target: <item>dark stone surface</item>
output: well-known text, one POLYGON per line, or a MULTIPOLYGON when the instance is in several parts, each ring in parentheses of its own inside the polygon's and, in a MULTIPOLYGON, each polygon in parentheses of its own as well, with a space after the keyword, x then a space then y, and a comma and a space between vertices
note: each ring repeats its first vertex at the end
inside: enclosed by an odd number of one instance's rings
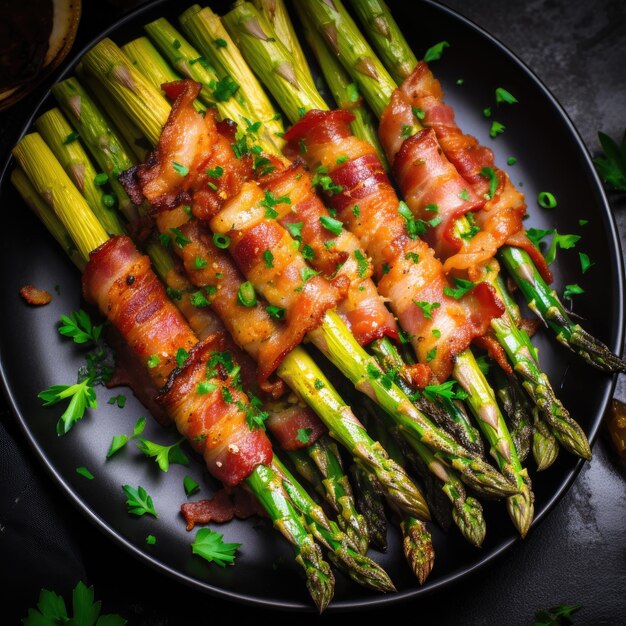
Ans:
MULTIPOLYGON (((575 616, 576 624, 623 624, 626 611, 626 538, 623 527, 626 510, 626 484, 609 447, 602 436, 594 447, 594 460, 585 466, 569 492, 540 526, 498 561, 446 591, 390 609, 372 612, 371 618, 390 622, 401 619, 440 624, 532 624, 535 610, 566 603, 584 606, 575 616)), ((8 413, 2 398, 2 424, 0 428, 0 552, 2 589, 11 589, 11 597, 4 596, 2 623, 13 624, 35 605, 40 587, 53 588, 67 596, 79 577, 93 584, 106 612, 121 612, 133 624, 182 625, 212 623, 227 616, 235 620, 281 618, 270 612, 229 603, 199 594, 140 565, 101 535, 58 495, 57 488, 33 460, 8 413), (38 507, 37 525, 41 546, 35 547, 35 559, 6 563, 7 541, 14 541, 26 513, 38 507), (51 556, 59 564, 51 570, 45 566, 51 556)), ((461 12, 502 41, 542 79, 570 115, 592 154, 598 154, 597 130, 602 130, 618 140, 626 125, 626 3, 619 0, 536 0, 514 3, 495 0, 447 0, 443 3, 461 12)), ((81 45, 121 13, 125 3, 86 2, 76 47, 81 45)), ((28 111, 35 105, 40 90, 14 108, 0 115, 0 156, 10 149, 28 111)), ((616 215, 624 245, 626 230, 625 196, 612 192, 609 197, 616 215)), ((341 619, 363 619, 361 614, 317 617, 298 615, 301 623, 333 623, 341 619)), ((622 376, 615 396, 626 401, 626 385, 622 376)))

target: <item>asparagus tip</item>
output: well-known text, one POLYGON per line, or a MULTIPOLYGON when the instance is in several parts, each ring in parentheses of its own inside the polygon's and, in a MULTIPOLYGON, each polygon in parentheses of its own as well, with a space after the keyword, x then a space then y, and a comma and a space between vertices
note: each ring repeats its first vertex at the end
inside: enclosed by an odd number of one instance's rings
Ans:
POLYGON ((510 516, 521 537, 525 537, 530 527, 534 517, 534 495, 530 487, 530 482, 525 469, 520 473, 525 481, 522 486, 518 495, 512 496, 507 499, 507 508, 510 516))
POLYGON ((480 547, 484 540, 486 533, 486 523, 483 514, 482 504, 474 498, 468 496, 460 507, 454 507, 452 513, 453 519, 463 535, 470 543, 476 547, 480 547))
POLYGON ((401 528, 403 535, 403 548, 406 559, 421 585, 423 584, 433 568, 435 555, 432 543, 432 538, 424 523, 414 518, 410 517, 405 519, 401 522, 401 528))
POLYGON ((344 549, 341 549, 329 554, 329 557, 333 563, 344 571, 354 580, 359 584, 384 593, 396 591, 396 588, 385 570, 373 560, 361 554, 344 549))

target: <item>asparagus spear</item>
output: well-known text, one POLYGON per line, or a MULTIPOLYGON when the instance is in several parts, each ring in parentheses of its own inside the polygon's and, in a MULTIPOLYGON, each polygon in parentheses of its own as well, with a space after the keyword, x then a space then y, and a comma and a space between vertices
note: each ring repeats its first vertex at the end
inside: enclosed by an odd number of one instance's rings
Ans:
POLYGON ((283 146, 282 136, 284 129, 280 115, 276 114, 274 108, 261 88, 237 47, 233 42, 218 16, 209 7, 201 8, 194 4, 180 16, 180 22, 183 29, 197 48, 218 70, 218 74, 222 77, 229 75, 236 77, 242 94, 245 99, 253 121, 260 121, 264 130, 271 139, 272 143, 279 149, 283 146), (241 85, 246 85, 247 89, 241 89, 241 85))
POLYGON ((309 495, 296 480, 279 458, 274 455, 273 468, 282 479, 284 488, 289 495, 296 508, 303 514, 309 528, 318 541, 328 549, 329 559, 339 568, 360 584, 382 592, 395 591, 395 587, 384 570, 372 560, 363 555, 353 546, 351 541, 342 531, 335 522, 328 519, 321 508, 309 495))
MULTIPOLYGON (((509 246, 503 246, 498 253, 500 258, 518 284, 531 309, 554 331, 558 340, 568 347, 595 368, 608 372, 626 372, 626 361, 611 352, 607 346, 584 330, 580 325, 573 322, 558 297, 555 291, 550 289, 540 276, 530 256, 523 250, 509 246)), ((415 67, 417 61, 404 37, 391 15, 383 0, 350 0, 351 3, 387 67, 392 69, 402 67, 411 72, 415 67), (376 27, 384 21, 389 35, 382 37, 376 27)), ((556 436, 562 444, 565 441, 571 443, 573 448, 586 447, 579 441, 571 442, 571 435, 561 434, 556 436)), ((380 89, 386 91, 391 88, 393 81, 389 83, 385 80, 380 89)), ((331 0, 329 4, 334 2, 338 12, 341 6, 339 0, 331 0)), ((316 7, 324 2, 311 2, 321 14, 321 7, 316 7)), ((345 33, 345 24, 348 20, 342 20, 341 33, 345 33)), ((334 13, 330 8, 326 13, 326 20, 334 13)), ((395 78, 404 80, 399 72, 395 78)))
MULTIPOLYGON (((434 564, 434 553, 431 535, 423 522, 412 517, 404 515, 399 511, 393 510, 399 521, 403 539, 403 549, 407 562, 422 585, 430 573, 434 564)), ((378 440, 383 444, 393 459, 406 468, 406 459, 387 429, 381 428, 381 423, 375 420, 367 419, 367 426, 378 440)), ((366 412, 371 415, 376 409, 371 402, 366 401, 364 405, 366 412)))
POLYGON ((93 101, 75 78, 69 78, 52 86, 52 92, 63 111, 84 142, 88 144, 92 142, 101 144, 100 157, 97 162, 107 176, 110 184, 117 198, 119 205, 127 219, 131 220, 138 215, 136 210, 118 179, 120 173, 132 164, 122 156, 130 152, 130 148, 122 142, 109 131, 111 124, 108 120, 98 117, 92 121, 92 111, 93 101))
POLYGON ((353 463, 350 468, 350 472, 352 477, 357 505, 366 520, 371 543, 378 549, 384 552, 387 548, 387 523, 382 498, 381 490, 377 483, 375 477, 362 466, 357 463, 353 463))
MULTIPOLYGON (((452 506, 452 518, 464 537, 478 548, 484 540, 486 532, 486 526, 482 511, 482 505, 474 498, 468 495, 458 475, 454 470, 445 467, 425 445, 419 443, 412 447, 422 462, 429 468, 430 472, 438 478, 439 488, 445 495, 452 506)), ((378 411, 376 406, 366 405, 366 411, 374 417, 367 424, 372 426, 372 431, 376 437, 380 439, 392 457, 406 467, 407 463, 403 452, 395 445, 390 442, 387 433, 395 433, 401 440, 401 432, 391 423, 387 416, 378 411), (384 424, 386 428, 381 430, 379 424, 384 424)))
POLYGON ((123 228, 113 207, 114 202, 111 195, 107 192, 108 176, 102 173, 98 174, 89 159, 76 134, 59 109, 54 108, 41 115, 35 122, 35 126, 46 142, 52 148, 64 169, 92 208, 98 219, 109 235, 114 235, 123 233, 123 228))
MULTIPOLYGON (((420 516, 428 517, 428 509, 421 494, 401 468, 386 458, 385 452, 367 435, 356 419, 311 358, 300 348, 296 348, 282 362, 278 374, 299 393, 303 400, 313 408, 327 425, 333 436, 363 463, 367 464, 375 470, 387 497, 420 516), (329 391, 326 404, 318 402, 315 381, 325 386, 329 391)), ((169 107, 159 94, 135 69, 112 41, 104 39, 85 55, 83 62, 85 69, 109 88, 125 111, 144 131, 153 145, 158 142, 160 130, 167 120, 169 107), (120 83, 119 76, 123 76, 127 79, 120 83)), ((499 475, 495 478, 510 490, 507 482, 499 475)))
MULTIPOLYGON (((24 137, 13 150, 14 156, 37 192, 46 199, 60 221, 70 234, 83 259, 87 260, 91 252, 107 241, 109 237, 79 192, 73 185, 56 159, 39 134, 33 133, 24 137)), ((321 552, 312 535, 303 525, 279 479, 271 467, 258 465, 246 479, 246 484, 258 498, 273 523, 293 546, 297 561, 304 570, 309 591, 319 610, 323 612, 333 596, 334 579, 329 566, 322 558, 321 552)))
MULTIPOLYGON (((444 462, 451 464, 460 472, 464 480, 475 489, 495 493, 507 488, 488 465, 468 452, 436 428, 421 411, 412 405, 406 396, 393 382, 389 390, 381 382, 368 375, 368 366, 377 370, 373 360, 354 340, 337 317, 329 313, 321 327, 311 334, 311 338, 321 350, 344 374, 373 400, 382 406, 413 435, 413 440, 423 441, 441 453, 444 462)), ((309 93, 287 81, 278 81, 272 69, 273 65, 288 62, 286 49, 276 41, 270 27, 249 3, 242 3, 223 18, 226 25, 251 66, 280 103, 288 117, 293 121, 300 117, 300 112, 309 108, 326 108, 325 104, 320 105, 319 99, 313 99, 309 93)))

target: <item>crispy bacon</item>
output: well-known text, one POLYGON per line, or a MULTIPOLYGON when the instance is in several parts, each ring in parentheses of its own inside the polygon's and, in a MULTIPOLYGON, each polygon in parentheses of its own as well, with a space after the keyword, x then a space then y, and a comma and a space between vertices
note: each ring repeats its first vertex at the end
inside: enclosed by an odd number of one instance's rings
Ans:
POLYGON ((246 409, 248 402, 246 395, 234 386, 228 378, 220 374, 219 368, 210 368, 210 358, 214 353, 223 351, 226 346, 223 336, 218 334, 209 337, 192 349, 182 368, 175 370, 170 377, 166 387, 158 398, 174 419, 178 429, 203 457, 211 474, 228 486, 234 486, 247 477, 256 466, 271 463, 272 455, 271 445, 264 431, 259 428, 251 430, 247 422, 246 409), (202 382, 212 386, 205 392, 199 386, 202 382))
POLYGON ((32 306, 41 306, 49 304, 52 300, 52 296, 48 291, 37 288, 29 284, 20 288, 19 293, 23 300, 32 306))
POLYGON ((245 478, 259 464, 269 463, 272 458, 271 444, 262 430, 250 430, 246 420, 247 398, 243 392, 236 388, 219 367, 209 368, 211 355, 222 350, 227 345, 220 334, 211 335, 199 343, 177 309, 172 303, 150 267, 148 258, 139 254, 129 237, 113 237, 92 253, 83 274, 83 289, 86 299, 96 304, 112 323, 138 359, 145 364, 153 383, 160 389, 166 376, 167 383, 158 399, 175 423, 178 429, 204 457, 210 472, 227 485, 235 485, 245 478), (188 356, 182 368, 176 368, 179 348, 188 351, 188 356), (200 382, 206 382, 209 388, 199 389, 200 382))
POLYGON ((270 416, 265 422, 270 432, 278 441, 283 450, 295 450, 307 447, 316 442, 322 435, 328 433, 327 429, 316 414, 308 406, 299 404, 285 405, 276 404, 267 406, 270 416))
POLYGON ((526 208, 524 197, 512 184, 507 174, 495 165, 493 151, 479 144, 475 137, 463 133, 456 123, 453 110, 444 103, 441 85, 434 77, 426 62, 421 61, 399 89, 412 106, 424 111, 424 125, 434 130, 442 150, 461 175, 471 186, 478 197, 488 199, 483 209, 476 214, 477 222, 481 229, 490 236, 470 241, 467 249, 460 252, 460 258, 451 260, 448 269, 467 269, 488 261, 498 248, 505 244, 523 248, 531 255, 544 279, 551 283, 552 275, 540 252, 526 237, 522 221, 526 208), (484 168, 491 168, 497 177, 498 185, 493 198, 488 198, 490 182, 489 177, 484 175, 484 168))
POLYGON ((196 524, 221 523, 228 522, 235 518, 244 520, 254 515, 266 516, 256 497, 242 487, 237 487, 231 490, 221 489, 216 492, 212 498, 191 502, 186 502, 181 505, 181 512, 185 518, 187 531, 192 531, 196 524))
POLYGON ((159 389, 176 364, 176 353, 179 348, 190 349, 196 342, 196 338, 180 313, 168 298, 164 289, 156 276, 151 270, 149 258, 140 254, 128 237, 113 237, 90 254, 90 260, 83 274, 83 290, 86 300, 96 304, 119 331, 142 363, 149 363, 151 378, 159 389))
POLYGON ((211 222, 212 231, 228 235, 231 240, 229 251, 240 270, 271 305, 283 308, 285 321, 300 342, 309 331, 318 327, 326 311, 334 306, 345 293, 349 284, 345 276, 337 276, 330 281, 319 275, 311 275, 305 260, 293 243, 288 231, 274 219, 266 215, 267 207, 262 204, 266 201, 263 192, 255 182, 244 183, 240 193, 225 203, 221 211, 211 222), (268 262, 268 252, 273 256, 268 262))
POLYGON ((414 119, 411 104, 405 94, 399 88, 394 93, 381 118, 379 130, 379 135, 393 169, 393 174, 401 189, 404 199, 416 218, 427 222, 434 220, 439 222, 436 226, 427 230, 424 237, 434 249, 439 259, 444 260, 461 249, 464 242, 454 234, 454 225, 457 219, 466 213, 480 209, 485 202, 475 195, 472 189, 442 153, 433 130, 423 130, 406 139, 404 129, 413 125, 414 119))
POLYGON ((386 336, 396 339, 398 335, 396 323, 371 279, 372 267, 357 238, 350 232, 344 229, 337 235, 323 226, 323 219, 331 217, 313 187, 311 175, 302 167, 301 163, 297 162, 288 167, 260 178, 261 187, 277 197, 288 197, 291 203, 276 206, 279 213, 277 220, 284 226, 300 224, 301 241, 309 249, 309 262, 315 270, 326 276, 346 277, 350 283, 346 295, 337 305, 337 311, 361 345, 366 345, 376 339, 386 336))
POLYGON ((327 201, 337 212, 337 216, 359 240, 372 260, 380 294, 386 298, 404 330, 412 336, 412 343, 422 363, 427 363, 436 377, 441 380, 450 375, 455 355, 467 348, 472 339, 485 333, 492 318, 502 313, 501 305, 491 288, 483 284, 457 301, 444 293, 444 289, 448 284, 441 265, 425 241, 410 238, 405 219, 398 212, 399 200, 373 148, 352 135, 349 126, 352 116, 346 111, 314 111, 307 114, 285 134, 292 152, 305 145, 301 155, 312 170, 321 165, 326 168, 334 186, 335 193, 327 196, 327 201), (347 161, 338 158, 349 154, 347 161))

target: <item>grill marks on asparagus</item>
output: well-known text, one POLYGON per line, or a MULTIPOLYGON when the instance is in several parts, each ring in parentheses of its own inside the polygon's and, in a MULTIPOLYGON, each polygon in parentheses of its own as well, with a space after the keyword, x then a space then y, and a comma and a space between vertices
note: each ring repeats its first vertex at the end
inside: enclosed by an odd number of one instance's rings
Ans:
POLYGON ((285 136, 293 152, 300 151, 300 144, 307 147, 301 156, 311 168, 325 167, 332 182, 342 190, 328 197, 328 202, 337 212, 337 216, 362 243, 372 260, 380 294, 387 298, 402 327, 410 336, 420 362, 428 364, 439 381, 449 378, 455 356, 467 348, 473 338, 484 335, 492 318, 501 315, 503 311, 490 286, 479 285, 466 295, 456 300, 444 292, 449 285, 441 264, 435 257, 432 249, 410 229, 419 227, 415 221, 411 224, 399 212, 400 202, 373 148, 351 134, 349 124, 353 115, 345 111, 310 111, 285 136), (349 160, 341 161, 342 155, 347 155, 349 160))

